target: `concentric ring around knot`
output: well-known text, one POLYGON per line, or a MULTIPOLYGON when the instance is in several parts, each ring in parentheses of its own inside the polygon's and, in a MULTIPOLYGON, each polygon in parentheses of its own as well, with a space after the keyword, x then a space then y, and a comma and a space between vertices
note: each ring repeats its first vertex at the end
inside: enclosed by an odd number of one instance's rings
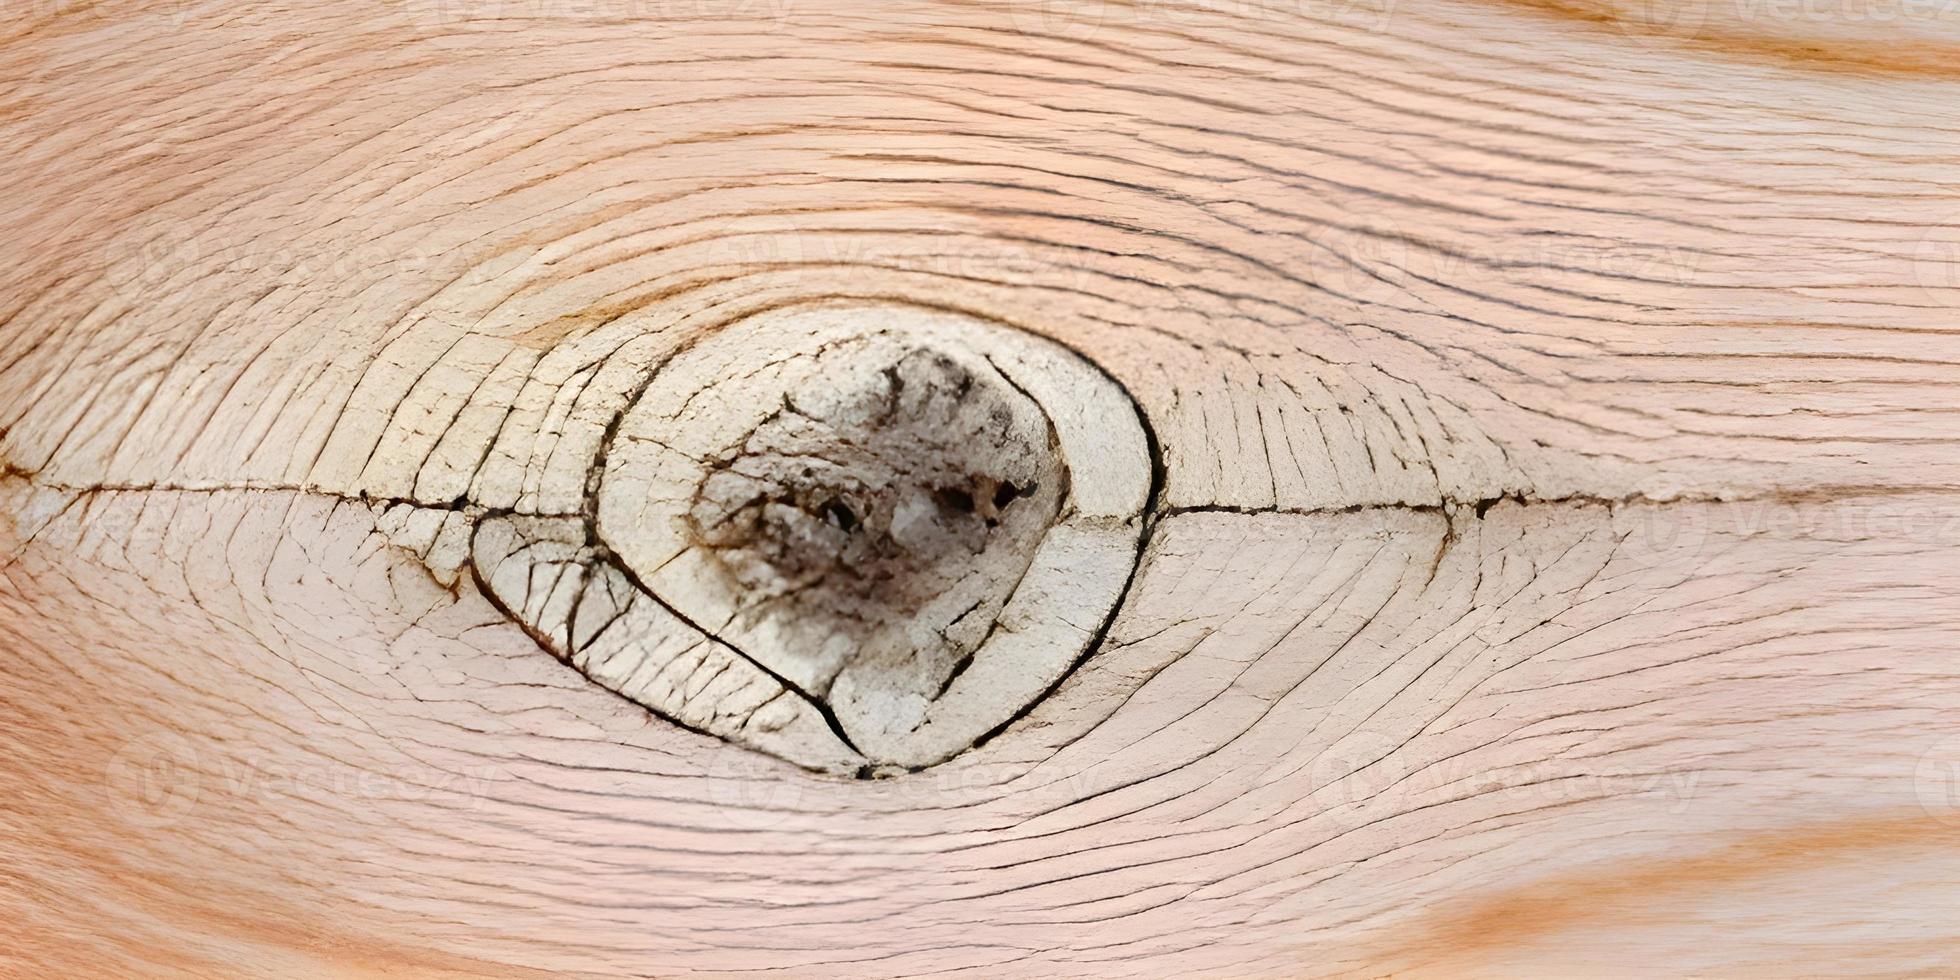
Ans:
POLYGON ((513 597, 528 596, 520 615, 563 624, 545 638, 591 679, 682 724, 816 768, 875 772, 932 766, 985 739, 1051 690, 1089 648, 1113 614, 1135 568, 1152 477, 1148 441, 1129 395, 1078 354, 1042 337, 976 317, 907 306, 822 305, 760 313, 705 335, 661 363, 621 411, 599 458, 585 525, 510 519, 478 535, 479 553, 513 597), (570 573, 579 585, 540 589, 570 573))

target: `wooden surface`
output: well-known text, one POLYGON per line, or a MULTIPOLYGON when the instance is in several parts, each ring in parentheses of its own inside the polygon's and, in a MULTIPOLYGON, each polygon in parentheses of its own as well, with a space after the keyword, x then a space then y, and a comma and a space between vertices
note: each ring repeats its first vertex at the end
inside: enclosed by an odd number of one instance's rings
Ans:
POLYGON ((123 977, 1941 976, 1960 972, 1960 341, 1960 15, 1929 3, 1436 2, 850 3, 766 0, 202 4, 25 3, 0 25, 0 215, 0 758, 0 974, 123 977), (956 311, 1056 340, 1105 372, 1134 398, 1162 468, 1134 579, 1095 650, 1008 729, 938 766, 881 780, 825 776, 662 720, 557 660, 478 586, 463 539, 408 534, 404 508, 537 514, 579 504, 615 389, 753 313, 835 301, 956 311))

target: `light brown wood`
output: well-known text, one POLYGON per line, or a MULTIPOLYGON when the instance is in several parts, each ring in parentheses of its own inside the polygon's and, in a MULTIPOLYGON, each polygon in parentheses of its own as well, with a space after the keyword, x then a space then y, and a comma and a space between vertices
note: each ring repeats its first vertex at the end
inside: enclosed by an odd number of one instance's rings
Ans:
MULTIPOLYGON (((1960 972, 1960 445, 1959 14, 1903 2, 919 2, 870 7, 817 0, 224 5, 31 3, 0 29, 0 207, 9 228, 0 300, 0 975, 138 977, 1123 976, 1934 976, 1960 972), (743 331, 816 309, 881 321, 982 323, 960 369, 1006 421, 915 426, 846 461, 864 475, 922 445, 912 530, 874 521, 921 582, 951 540, 978 557, 945 587, 1027 638, 1008 669, 912 592, 820 595, 792 613, 849 608, 906 637, 947 630, 916 676, 878 661, 878 703, 847 725, 825 698, 849 657, 691 619, 736 594, 691 574, 642 590, 673 507, 741 504, 688 468, 635 461, 621 430, 659 441, 727 424, 798 508, 827 503, 775 461, 810 445, 857 446, 882 360, 840 362, 824 438, 749 423, 760 375, 797 345, 743 331), (1066 470, 1053 498, 927 497, 1066 470), (570 613, 573 597, 637 610, 606 647, 570 613), (1074 527, 1109 544, 1085 558, 1027 558, 1074 527), (944 434, 999 431, 1027 452, 954 451, 944 434), (942 742, 905 729, 936 709, 961 719, 942 742), (683 408, 634 409, 662 384, 683 408)), ((695 551, 777 552, 697 535, 695 551)))

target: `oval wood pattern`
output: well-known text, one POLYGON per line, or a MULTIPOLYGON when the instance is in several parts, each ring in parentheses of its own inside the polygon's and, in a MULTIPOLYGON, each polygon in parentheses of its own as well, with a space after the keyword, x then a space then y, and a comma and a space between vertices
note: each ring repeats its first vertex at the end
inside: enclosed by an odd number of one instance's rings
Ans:
POLYGON ((1908 0, 893 2, 814 0, 412 0, 388 3, 22 2, 0 26, 0 206, 9 230, 0 280, 0 968, 6 976, 545 977, 1949 975, 1960 971, 1959 383, 1960 13, 1908 0), (669 721, 554 658, 485 578, 471 519, 580 515, 622 397, 654 368, 759 316, 816 303, 937 309, 1054 342, 1119 384, 1153 439, 1157 470, 1128 591, 1085 657, 998 733, 924 771, 840 779, 669 721))

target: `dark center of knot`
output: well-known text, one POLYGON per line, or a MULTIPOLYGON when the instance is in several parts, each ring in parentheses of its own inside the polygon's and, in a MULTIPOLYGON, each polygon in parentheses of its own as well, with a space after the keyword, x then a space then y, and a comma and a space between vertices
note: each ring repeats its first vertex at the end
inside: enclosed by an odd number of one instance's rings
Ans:
POLYGON ((858 383, 840 389, 815 383, 784 395, 781 405, 713 466, 687 512, 691 529, 747 593, 746 603, 850 635, 866 654, 921 630, 954 659, 969 645, 946 635, 954 621, 926 613, 941 596, 976 592, 955 615, 987 603, 988 584, 1011 583, 1058 511, 1062 482, 1047 422, 1037 407, 996 374, 983 373, 928 349, 912 349, 882 371, 857 374, 858 383))

